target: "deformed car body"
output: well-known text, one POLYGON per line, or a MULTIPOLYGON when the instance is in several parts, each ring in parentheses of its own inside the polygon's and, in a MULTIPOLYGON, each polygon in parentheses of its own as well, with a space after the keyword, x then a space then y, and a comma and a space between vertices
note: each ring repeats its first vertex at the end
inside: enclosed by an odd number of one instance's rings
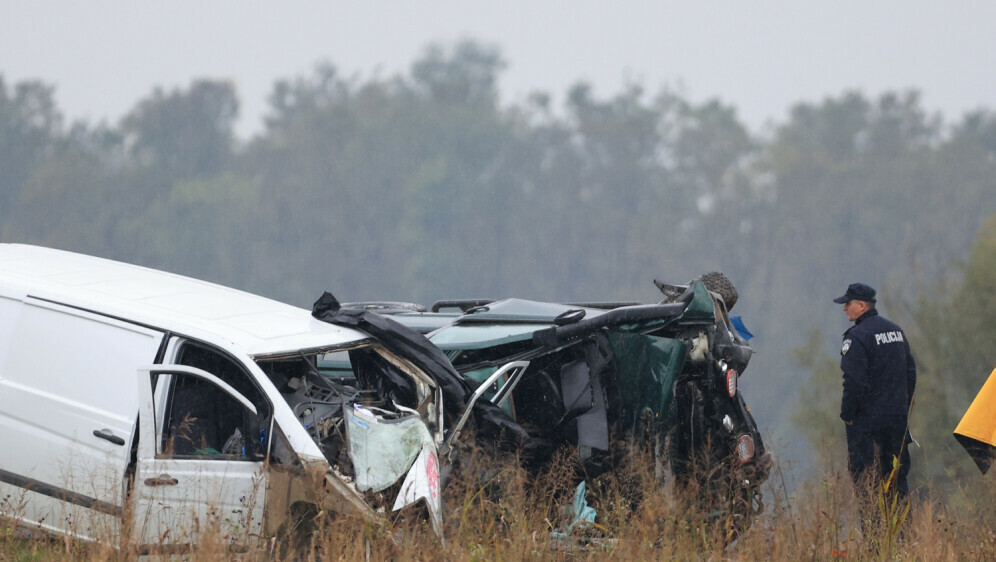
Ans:
POLYGON ((350 326, 320 321, 309 311, 240 291, 173 274, 79 254, 18 244, 0 244, 0 515, 26 528, 115 543, 122 537, 139 545, 139 552, 180 551, 212 524, 236 547, 255 537, 280 535, 321 510, 368 518, 412 504, 426 505, 438 533, 440 521, 439 474, 443 462, 445 416, 456 417, 473 404, 462 400, 460 386, 453 390, 400 339, 380 338, 350 326), (351 356, 351 380, 331 380, 318 374, 317 359, 338 352, 351 356), (444 407, 444 391, 458 401, 444 407), (403 384, 406 393, 384 393, 403 384))
MULTIPOLYGON (((677 483, 696 490, 708 511, 724 515, 732 528, 745 529, 763 508, 759 491, 772 465, 758 428, 737 385, 753 352, 729 315, 722 295, 709 291, 700 279, 683 286, 669 286, 668 298, 659 304, 599 303, 576 305, 508 299, 491 302, 476 301, 459 317, 442 319, 443 326, 429 333, 427 338, 444 351, 459 372, 480 385, 529 436, 524 448, 527 465, 542 466, 557 449, 567 444, 575 449, 590 477, 615 467, 628 447, 645 444, 662 460, 668 460, 677 483)), ((400 322, 418 326, 430 325, 425 311, 403 309, 391 316, 400 322)))

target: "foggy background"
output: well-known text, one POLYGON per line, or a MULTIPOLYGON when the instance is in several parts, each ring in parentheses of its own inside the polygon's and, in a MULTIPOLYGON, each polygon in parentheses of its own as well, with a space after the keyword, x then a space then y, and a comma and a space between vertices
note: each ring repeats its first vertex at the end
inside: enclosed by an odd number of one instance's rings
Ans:
POLYGON ((243 136, 260 130, 273 80, 307 73, 318 60, 332 60, 346 76, 388 76, 404 72, 429 42, 449 43, 466 38, 499 45, 508 66, 498 82, 503 103, 520 102, 533 91, 544 91, 562 99, 568 87, 581 80, 591 84, 599 96, 611 95, 633 80, 654 91, 665 85, 679 89, 694 102, 716 97, 735 107, 742 122, 756 132, 771 120, 783 121, 795 102, 814 102, 853 88, 869 94, 914 88, 922 92, 924 108, 954 119, 966 111, 990 105, 996 94, 992 71, 996 66, 996 7, 992 3, 963 1, 945 3, 917 0, 778 2, 691 2, 629 1, 611 5, 594 0, 508 1, 502 3, 452 0, 377 3, 288 1, 279 3, 181 0, 161 4, 99 0, 84 2, 4 2, 0 2, 0 68, 9 82, 37 78, 56 84, 60 107, 72 118, 115 121, 155 87, 186 86, 194 77, 232 80, 242 105, 236 129, 243 136))
POLYGON ((758 337, 741 387, 775 454, 795 480, 810 466, 840 460, 842 429, 834 411, 841 391, 835 356, 847 318, 831 300, 856 280, 880 289, 880 308, 910 331, 923 382, 912 424, 925 451, 914 455, 914 477, 924 484, 971 465, 949 433, 995 362, 991 332, 969 331, 954 354, 948 340, 957 325, 989 326, 992 299, 972 285, 971 271, 990 271, 988 219, 996 212, 996 44, 994 4, 921 2, 699 3, 507 2, 500 4, 435 1, 393 4, 178 2, 155 6, 111 1, 0 4, 0 241, 39 244, 137 263, 215 281, 307 307, 327 289, 344 301, 517 297, 556 301, 660 300, 651 279, 682 283, 708 270, 724 270, 741 292, 735 310, 758 337), (983 304, 958 312, 951 299, 969 292, 983 304))

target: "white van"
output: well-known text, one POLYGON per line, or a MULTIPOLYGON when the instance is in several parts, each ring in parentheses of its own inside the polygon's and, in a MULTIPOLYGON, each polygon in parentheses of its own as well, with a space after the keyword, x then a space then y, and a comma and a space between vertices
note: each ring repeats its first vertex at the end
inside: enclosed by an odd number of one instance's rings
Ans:
POLYGON ((439 521, 438 449, 443 445, 442 393, 436 381, 398 351, 360 331, 321 322, 304 309, 194 279, 94 257, 27 245, 0 244, 0 515, 27 527, 93 540, 114 540, 124 536, 143 545, 141 551, 168 551, 183 547, 201 532, 216 527, 237 545, 254 536, 279 534, 289 521, 321 510, 368 515, 425 500, 437 529, 439 521), (318 361, 341 355, 355 372, 329 377, 319 374, 318 361), (380 376, 404 381, 408 392, 385 396, 380 376), (386 494, 393 503, 375 505, 386 494))

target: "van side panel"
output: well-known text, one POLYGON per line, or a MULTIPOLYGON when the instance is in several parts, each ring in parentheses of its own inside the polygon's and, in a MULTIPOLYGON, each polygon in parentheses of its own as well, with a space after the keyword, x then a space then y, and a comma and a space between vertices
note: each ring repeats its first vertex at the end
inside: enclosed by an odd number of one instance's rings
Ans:
POLYGON ((0 294, 0 378, 3 378, 3 366, 6 362, 7 351, 13 336, 21 306, 21 302, 20 298, 11 298, 0 294))
MULTIPOLYGON (((83 538, 108 538, 117 534, 125 490, 125 477, 138 410, 136 379, 137 366, 152 363, 163 334, 136 325, 28 298, 22 306, 0 369, 0 501, 0 512, 50 530, 61 531, 83 538)), ((10 312, 8 302, 0 312, 10 312)))

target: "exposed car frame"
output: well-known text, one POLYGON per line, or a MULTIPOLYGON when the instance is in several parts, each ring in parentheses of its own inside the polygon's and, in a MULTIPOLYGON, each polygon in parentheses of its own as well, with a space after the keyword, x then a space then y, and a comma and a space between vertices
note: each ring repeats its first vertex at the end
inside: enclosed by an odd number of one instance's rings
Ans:
MULTIPOLYGON (((661 303, 545 303, 515 299, 476 299, 443 301, 447 307, 460 309, 462 314, 439 315, 423 308, 394 312, 394 320, 427 332, 427 337, 444 352, 458 372, 481 387, 529 437, 520 444, 527 467, 541 467, 560 446, 572 446, 590 477, 617 467, 626 448, 638 444, 649 445, 661 460, 666 460, 678 485, 695 490, 705 510, 725 516, 733 530, 743 530, 763 508, 759 491, 772 465, 760 433, 737 385, 753 353, 747 341, 748 335, 729 314, 725 301, 738 298, 731 284, 723 292, 711 292, 700 278, 682 286, 655 282, 666 297, 661 303), (522 366, 511 375, 494 376, 512 363, 522 366)), ((705 277, 715 288, 716 273, 705 277)), ((441 311, 444 307, 436 304, 430 310, 441 311)))

